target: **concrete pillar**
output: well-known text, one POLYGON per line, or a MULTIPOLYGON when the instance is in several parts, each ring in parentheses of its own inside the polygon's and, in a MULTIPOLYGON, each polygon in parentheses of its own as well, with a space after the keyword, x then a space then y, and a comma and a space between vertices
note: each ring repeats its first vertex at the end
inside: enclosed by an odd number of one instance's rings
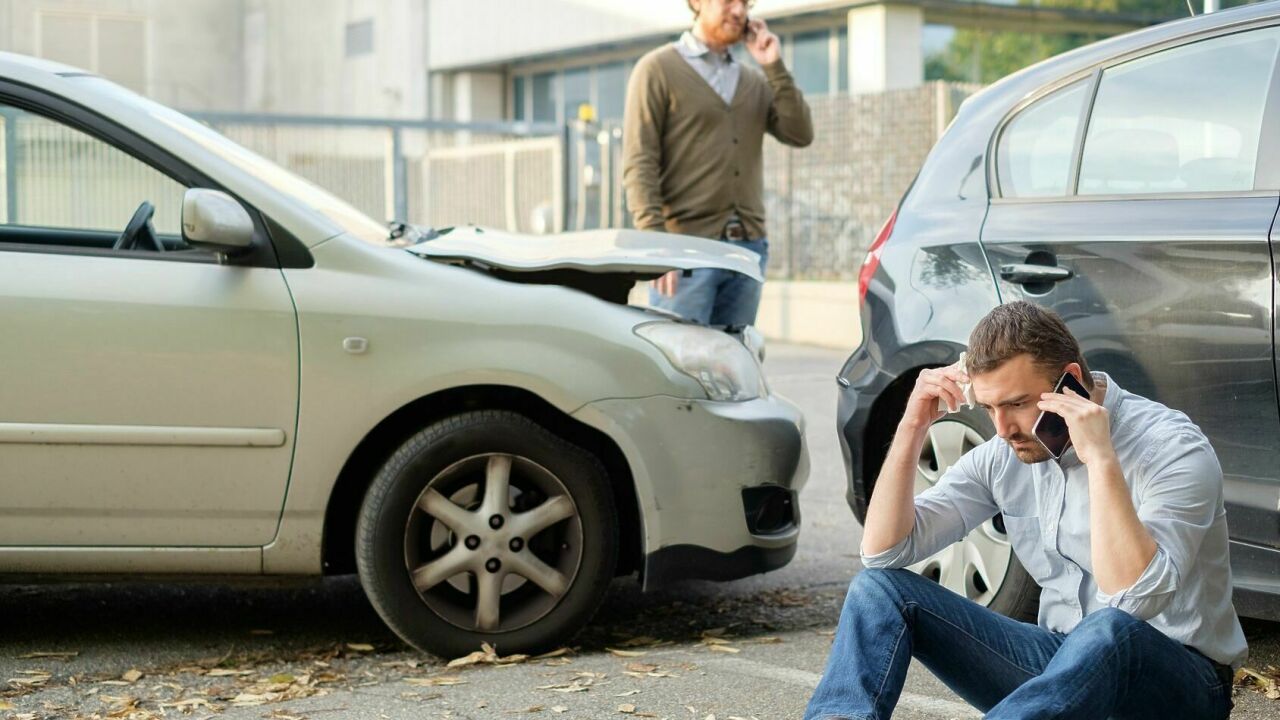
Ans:
POLYGON ((501 73, 463 72, 454 75, 452 93, 453 114, 452 119, 459 121, 494 121, 503 119, 506 91, 504 77, 501 73))
POLYGON ((922 8, 913 6, 885 5, 875 5, 849 10, 848 17, 850 93, 872 92, 913 87, 923 84, 924 72, 922 41, 924 21, 922 8))

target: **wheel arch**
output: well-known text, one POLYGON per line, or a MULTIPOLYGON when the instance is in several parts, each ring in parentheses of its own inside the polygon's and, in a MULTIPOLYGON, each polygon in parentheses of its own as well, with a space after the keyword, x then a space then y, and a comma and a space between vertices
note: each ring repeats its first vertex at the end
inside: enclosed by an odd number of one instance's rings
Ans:
POLYGON ((478 385, 449 388, 417 399, 401 407, 381 421, 367 433, 345 462, 330 494, 325 511, 322 546, 322 572, 327 575, 355 573, 355 540, 357 520, 364 497, 378 470, 389 455, 415 432, 434 422, 464 412, 478 410, 507 410, 524 416, 546 428, 551 432, 595 455, 604 465, 611 483, 619 518, 619 554, 616 573, 621 576, 638 570, 641 563, 641 521, 633 477, 621 449, 605 434, 574 419, 535 393, 519 387, 495 385, 478 385))

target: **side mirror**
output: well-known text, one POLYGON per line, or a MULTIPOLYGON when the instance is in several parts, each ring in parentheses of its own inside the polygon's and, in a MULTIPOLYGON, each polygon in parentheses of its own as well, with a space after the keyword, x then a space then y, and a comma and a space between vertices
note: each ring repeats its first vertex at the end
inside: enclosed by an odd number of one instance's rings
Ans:
POLYGON ((210 189, 190 188, 184 195, 181 221, 184 240, 194 246, 234 255, 251 248, 254 232, 254 225, 248 213, 240 203, 224 192, 210 189))

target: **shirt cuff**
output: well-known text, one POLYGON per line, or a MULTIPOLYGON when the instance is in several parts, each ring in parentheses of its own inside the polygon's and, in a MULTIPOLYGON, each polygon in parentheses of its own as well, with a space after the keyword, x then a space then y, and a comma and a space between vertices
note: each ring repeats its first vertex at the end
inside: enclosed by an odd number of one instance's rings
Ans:
POLYGON ((779 82, 792 82, 792 77, 790 73, 787 69, 782 59, 779 59, 761 67, 764 72, 771 85, 775 85, 779 82))
POLYGON ((868 555, 859 548, 861 561, 865 568, 874 568, 889 569, 897 567, 910 540, 910 534, 908 536, 892 547, 878 553, 868 555))
POLYGON ((1177 572, 1165 551, 1157 546, 1154 556, 1142 573, 1130 587, 1109 594, 1099 589, 1094 596, 1100 604, 1126 611, 1144 620, 1150 619, 1160 612, 1165 604, 1161 599, 1169 596, 1177 589, 1178 581, 1177 572))

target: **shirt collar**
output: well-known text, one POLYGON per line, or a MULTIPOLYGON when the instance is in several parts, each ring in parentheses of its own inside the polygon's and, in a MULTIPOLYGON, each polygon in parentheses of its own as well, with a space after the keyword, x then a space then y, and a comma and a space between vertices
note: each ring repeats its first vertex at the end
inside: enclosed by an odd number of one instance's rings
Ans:
MULTIPOLYGON (((684 31, 675 45, 677 50, 686 58, 696 58, 706 56, 715 56, 707 45, 696 37, 691 31, 684 31)), ((719 56, 719 57, 728 63, 733 63, 732 53, 726 52, 719 56)))

